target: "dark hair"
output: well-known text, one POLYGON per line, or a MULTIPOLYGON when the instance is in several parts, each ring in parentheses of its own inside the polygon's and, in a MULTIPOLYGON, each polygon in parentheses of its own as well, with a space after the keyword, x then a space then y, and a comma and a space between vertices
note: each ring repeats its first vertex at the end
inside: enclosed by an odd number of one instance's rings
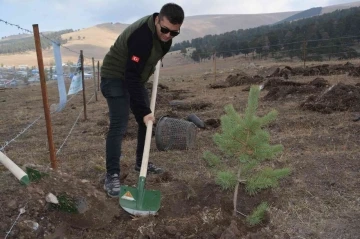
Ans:
POLYGON ((174 3, 166 3, 161 9, 159 14, 159 18, 162 19, 165 17, 168 19, 171 24, 182 24, 184 19, 184 12, 182 8, 178 5, 174 3))

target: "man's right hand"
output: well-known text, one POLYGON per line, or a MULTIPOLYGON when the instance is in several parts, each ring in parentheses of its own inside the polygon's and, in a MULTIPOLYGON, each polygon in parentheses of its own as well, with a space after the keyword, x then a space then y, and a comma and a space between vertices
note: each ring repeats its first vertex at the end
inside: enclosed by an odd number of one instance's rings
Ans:
POLYGON ((153 114, 151 113, 149 114, 145 116, 144 115, 143 121, 147 127, 147 123, 151 120, 154 124, 155 122, 155 118, 153 114))

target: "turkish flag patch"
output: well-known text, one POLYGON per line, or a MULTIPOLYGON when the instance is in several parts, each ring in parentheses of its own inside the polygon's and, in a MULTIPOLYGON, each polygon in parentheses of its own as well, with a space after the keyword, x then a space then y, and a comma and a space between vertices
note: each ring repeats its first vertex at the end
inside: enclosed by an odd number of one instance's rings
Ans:
POLYGON ((131 59, 133 61, 137 63, 140 61, 140 58, 134 55, 133 55, 131 59))

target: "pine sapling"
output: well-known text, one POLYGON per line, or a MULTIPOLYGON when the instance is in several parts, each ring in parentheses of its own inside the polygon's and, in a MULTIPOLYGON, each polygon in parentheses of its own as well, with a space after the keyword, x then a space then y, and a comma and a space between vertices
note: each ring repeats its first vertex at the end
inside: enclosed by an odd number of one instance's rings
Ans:
MULTIPOLYGON (((270 145, 270 135, 264 128, 270 123, 275 120, 277 116, 277 112, 273 110, 264 116, 260 117, 256 116, 256 112, 258 107, 258 101, 260 90, 258 86, 252 86, 249 94, 247 107, 243 116, 237 113, 232 105, 225 106, 225 114, 221 118, 221 133, 217 133, 212 137, 221 152, 218 156, 209 151, 204 152, 203 156, 209 166, 213 167, 217 173, 216 182, 224 189, 234 190, 234 195, 233 199, 234 207, 234 216, 237 212, 237 199, 239 187, 239 183, 245 184, 246 190, 251 196, 264 189, 278 186, 278 181, 289 174, 290 170, 286 168, 280 169, 275 169, 264 166, 265 160, 269 160, 273 159, 283 151, 283 146, 279 144, 275 145, 270 145)), ((262 204, 257 210, 263 211, 267 208, 266 204, 262 204)), ((262 214, 258 212, 254 218, 259 218, 262 214)), ((253 222, 258 220, 248 219, 253 222)))

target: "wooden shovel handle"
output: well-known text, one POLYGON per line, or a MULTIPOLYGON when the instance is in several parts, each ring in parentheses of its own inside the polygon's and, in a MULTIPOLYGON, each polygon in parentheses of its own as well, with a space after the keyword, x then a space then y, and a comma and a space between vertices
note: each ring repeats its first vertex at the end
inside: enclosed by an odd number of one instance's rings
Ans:
MULTIPOLYGON (((148 165, 150 149, 151 140, 152 134, 153 123, 150 119, 147 124, 147 128, 145 142, 144 150, 142 160, 141 168, 139 177, 146 177, 148 165)), ((154 77, 152 91, 150 106, 153 115, 155 115, 155 106, 157 93, 158 83, 161 61, 158 61, 155 72, 154 77)))

